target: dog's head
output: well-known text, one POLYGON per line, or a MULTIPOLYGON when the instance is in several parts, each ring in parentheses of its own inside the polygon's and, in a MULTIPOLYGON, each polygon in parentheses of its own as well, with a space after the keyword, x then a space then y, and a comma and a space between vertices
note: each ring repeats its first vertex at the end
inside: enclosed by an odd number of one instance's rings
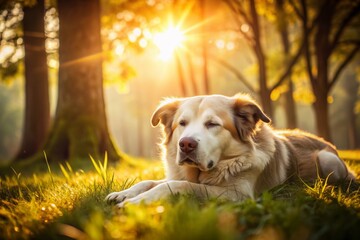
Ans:
POLYGON ((207 171, 212 169, 216 166, 220 159, 227 159, 239 155, 246 149, 263 122, 269 123, 270 119, 266 116, 259 106, 248 96, 239 94, 232 97, 227 97, 219 95, 200 96, 178 99, 180 98, 169 99, 163 102, 155 111, 151 120, 152 125, 157 126, 160 122, 164 128, 164 140, 163 144, 168 148, 176 149, 176 163, 179 165, 188 165, 196 167, 203 171, 207 171))

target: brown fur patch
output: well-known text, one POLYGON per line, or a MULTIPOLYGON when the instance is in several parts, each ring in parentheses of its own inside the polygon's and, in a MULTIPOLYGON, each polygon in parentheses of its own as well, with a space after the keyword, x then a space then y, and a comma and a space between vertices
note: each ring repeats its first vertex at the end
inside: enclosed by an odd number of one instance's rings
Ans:
POLYGON ((269 124, 270 120, 266 115, 256 103, 250 99, 236 98, 233 108, 234 114, 234 121, 237 132, 241 140, 248 141, 250 136, 255 134, 258 128, 258 124, 262 124, 258 121, 260 120, 269 124))
POLYGON ((167 144, 171 138, 172 133, 174 129, 173 124, 173 122, 174 116, 179 106, 180 102, 178 99, 169 99, 165 101, 155 110, 151 119, 152 126, 157 126, 160 122, 163 126, 164 132, 164 144, 167 144))

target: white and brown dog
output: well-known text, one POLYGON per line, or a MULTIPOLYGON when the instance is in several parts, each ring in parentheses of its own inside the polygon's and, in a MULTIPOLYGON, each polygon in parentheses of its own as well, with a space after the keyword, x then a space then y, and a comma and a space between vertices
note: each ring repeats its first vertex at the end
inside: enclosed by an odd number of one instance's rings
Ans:
POLYGON ((163 158, 166 168, 166 179, 155 181, 150 180, 141 182, 124 191, 109 194, 106 199, 117 203, 120 208, 127 202, 134 203, 157 201, 174 193, 188 193, 203 197, 217 198, 236 201, 246 198, 252 198, 263 191, 270 189, 291 179, 300 178, 304 180, 314 180, 318 177, 327 178, 332 183, 342 180, 352 180, 354 176, 339 157, 333 145, 311 134, 296 130, 276 131, 269 126, 270 120, 255 101, 246 95, 239 94, 233 97, 215 95, 168 99, 161 103, 154 113, 151 120, 152 125, 157 126, 160 122, 163 127, 163 158))

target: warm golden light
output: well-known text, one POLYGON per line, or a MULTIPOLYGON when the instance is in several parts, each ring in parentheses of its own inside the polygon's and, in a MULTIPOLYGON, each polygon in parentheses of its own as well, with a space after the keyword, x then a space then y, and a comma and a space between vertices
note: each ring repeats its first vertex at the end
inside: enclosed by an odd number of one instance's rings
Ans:
POLYGON ((154 44, 158 47, 160 51, 160 56, 159 54, 160 59, 165 60, 169 60, 173 54, 176 48, 180 47, 182 42, 184 41, 185 37, 182 31, 177 27, 169 27, 166 31, 159 33, 155 34, 153 38, 154 44))
POLYGON ((122 56, 125 50, 124 44, 123 46, 120 42, 119 44, 117 44, 114 50, 116 55, 118 56, 122 56))

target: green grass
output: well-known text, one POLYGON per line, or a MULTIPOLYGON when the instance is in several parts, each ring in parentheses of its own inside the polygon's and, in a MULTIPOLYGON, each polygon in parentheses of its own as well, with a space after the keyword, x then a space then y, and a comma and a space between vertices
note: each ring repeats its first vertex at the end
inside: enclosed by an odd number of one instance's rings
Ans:
MULTIPOLYGON (((318 180, 313 186, 302 183, 285 184, 263 194, 258 199, 241 202, 219 202, 215 200, 201 201, 192 196, 174 196, 169 199, 148 205, 133 206, 129 205, 124 209, 117 209, 103 201, 108 193, 126 188, 141 180, 163 178, 162 162, 128 158, 116 166, 108 166, 107 159, 93 159, 89 157, 89 161, 75 168, 71 163, 54 164, 40 163, 45 171, 35 173, 27 168, 15 166, 2 176, 0 183, 0 239, 172 239, 336 239, 358 239, 360 235, 360 185, 355 183, 332 186, 326 184, 325 180, 318 180)), ((360 170, 360 157, 353 152, 345 152, 350 166, 359 176, 360 170)))

